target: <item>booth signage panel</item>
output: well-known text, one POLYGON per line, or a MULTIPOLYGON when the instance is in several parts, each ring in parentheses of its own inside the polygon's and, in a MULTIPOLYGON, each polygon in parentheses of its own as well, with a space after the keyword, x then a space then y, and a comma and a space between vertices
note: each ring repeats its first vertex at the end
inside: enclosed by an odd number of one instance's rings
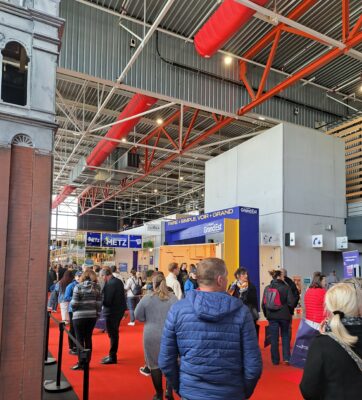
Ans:
POLYGON ((128 235, 116 234, 109 234, 103 233, 102 236, 102 246, 105 247, 126 248, 128 248, 128 235))
POLYGON ((213 220, 213 222, 209 222, 189 227, 185 229, 179 230, 181 231, 172 232, 169 238, 172 242, 184 240, 192 238, 200 237, 211 234, 215 233, 224 232, 224 222, 223 218, 218 220, 213 220))
POLYGON ((355 276, 355 271, 357 271, 359 267, 360 263, 360 259, 359 252, 358 250, 354 250, 356 251, 343 252, 344 276, 344 278, 351 278, 355 276))
POLYGON ((100 247, 101 245, 101 233, 89 232, 87 232, 86 239, 86 246, 91 247, 100 247))
POLYGON ((128 270, 128 263, 119 263, 119 272, 127 272, 128 270))
POLYGON ((142 248, 142 236, 138 235, 130 235, 129 238, 129 248, 142 248))

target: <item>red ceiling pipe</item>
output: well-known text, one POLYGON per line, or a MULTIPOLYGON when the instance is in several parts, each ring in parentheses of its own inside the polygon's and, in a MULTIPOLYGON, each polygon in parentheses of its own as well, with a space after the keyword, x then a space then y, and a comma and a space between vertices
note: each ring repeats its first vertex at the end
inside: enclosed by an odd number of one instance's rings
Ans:
MULTIPOLYGON (((116 120, 121 120, 139 114, 148 110, 152 105, 156 103, 157 99, 140 94, 135 94, 116 120)), ((86 159, 87 166, 92 167, 96 167, 102 164, 105 160, 114 150, 118 146, 118 142, 113 142, 102 139, 97 145, 86 159)), ((142 117, 137 117, 119 124, 111 127, 105 136, 105 137, 119 140, 127 135, 139 121, 142 117)), ((74 186, 68 185, 63 188, 61 192, 52 203, 52 208, 56 208, 60 204, 75 190, 74 186)))
MULTIPOLYGON (((140 94, 135 94, 116 120, 121 120, 146 111, 158 100, 154 98, 140 94)), ((103 139, 96 146, 86 160, 88 167, 96 166, 100 166, 105 160, 114 150, 118 146, 118 142, 113 142, 103 139)), ((105 136, 105 137, 119 140, 127 135, 139 121, 141 117, 135 118, 111 127, 105 136)))
POLYGON ((73 191, 77 188, 74 186, 68 185, 64 187, 63 188, 62 190, 54 200, 52 204, 52 209, 53 209, 59 206, 73 191))
MULTIPOLYGON (((241 26, 248 22, 257 11, 251 9, 246 6, 241 4, 234 0, 225 0, 217 9, 215 12, 197 33, 194 38, 195 48, 200 55, 204 57, 210 57, 218 50, 239 30, 241 26)), ((264 6, 268 0, 251 0, 255 3, 261 6, 264 6)))

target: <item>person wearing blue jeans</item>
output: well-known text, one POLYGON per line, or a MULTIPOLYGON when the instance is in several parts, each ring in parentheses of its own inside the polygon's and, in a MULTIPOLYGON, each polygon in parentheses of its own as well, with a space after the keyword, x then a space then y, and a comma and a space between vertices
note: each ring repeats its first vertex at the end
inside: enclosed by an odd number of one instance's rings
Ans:
POLYGON ((271 338, 271 359, 273 364, 277 366, 280 362, 279 347, 279 335, 281 335, 282 343, 283 362, 288 365, 290 358, 290 336, 289 331, 292 319, 292 310, 294 310, 295 299, 291 290, 290 286, 285 283, 282 279, 282 270, 274 270, 269 272, 273 279, 270 284, 264 290, 262 305, 263 312, 269 322, 269 326, 271 338))
POLYGON ((271 357, 273 365, 278 365, 280 361, 279 348, 279 331, 280 331, 282 342, 282 349, 283 361, 288 364, 290 357, 290 338, 289 334, 290 320, 270 320, 269 322, 271 338, 271 357))

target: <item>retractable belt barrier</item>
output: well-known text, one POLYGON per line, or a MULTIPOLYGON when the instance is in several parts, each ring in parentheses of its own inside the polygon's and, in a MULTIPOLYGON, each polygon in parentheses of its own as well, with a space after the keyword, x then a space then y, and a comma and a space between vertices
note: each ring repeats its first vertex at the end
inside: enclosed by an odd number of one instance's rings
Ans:
POLYGON ((49 362, 50 358, 48 355, 48 347, 49 333, 50 317, 59 327, 59 343, 58 352, 57 371, 56 380, 44 380, 44 389, 49 392, 63 392, 72 389, 72 386, 67 382, 61 379, 62 356, 63 350, 63 343, 64 331, 69 336, 76 346, 79 354, 79 360, 83 367, 83 400, 88 400, 89 396, 89 369, 90 355, 91 351, 89 349, 85 349, 69 331, 65 327, 65 322, 58 320, 52 316, 50 311, 47 312, 47 322, 46 326, 47 330, 46 335, 45 362, 45 366, 55 362, 55 358, 53 362, 49 362))

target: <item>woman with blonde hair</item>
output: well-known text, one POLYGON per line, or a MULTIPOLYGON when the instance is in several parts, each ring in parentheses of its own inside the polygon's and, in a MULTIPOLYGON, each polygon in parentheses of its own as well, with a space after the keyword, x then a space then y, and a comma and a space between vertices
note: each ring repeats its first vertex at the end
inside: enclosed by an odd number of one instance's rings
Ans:
MULTIPOLYGON (((79 284, 74 287, 71 305, 73 312, 73 325, 77 341, 86 349, 92 350, 92 336, 93 330, 102 307, 102 299, 100 287, 97 281, 97 276, 95 272, 89 268, 87 268, 80 277, 79 284)), ((79 356, 79 362, 71 368, 74 370, 84 369, 79 356)))
MULTIPOLYGON (((162 374, 158 364, 158 358, 160 350, 160 343, 164 325, 168 312, 171 307, 177 300, 176 296, 171 292, 168 289, 164 275, 160 272, 153 277, 153 284, 154 292, 143 297, 135 309, 135 317, 138 321, 145 322, 143 338, 146 364, 151 371, 152 381, 156 391, 153 400, 163 400, 162 374)), ((166 393, 166 399, 173 399, 172 390, 167 384, 166 393)))
POLYGON ((325 332, 315 338, 309 350, 302 380, 300 387, 304 400, 356 400, 361 398, 362 388, 362 319, 360 315, 361 303, 360 288, 356 282, 346 282, 334 285, 327 291, 325 299, 326 311, 328 315, 328 321, 325 328, 325 332))

